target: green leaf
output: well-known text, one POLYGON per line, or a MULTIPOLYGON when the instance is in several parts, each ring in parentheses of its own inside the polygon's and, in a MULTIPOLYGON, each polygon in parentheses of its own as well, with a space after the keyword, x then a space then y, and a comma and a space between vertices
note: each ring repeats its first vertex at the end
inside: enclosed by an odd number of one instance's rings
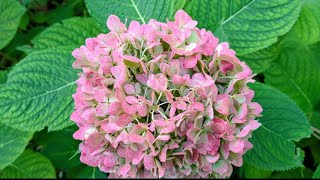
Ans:
POLYGON ((101 1, 93 0, 85 0, 85 1, 89 14, 97 20, 104 29, 106 29, 106 22, 108 17, 112 14, 117 15, 124 23, 127 18, 128 25, 130 21, 135 20, 145 24, 151 19, 154 19, 165 22, 166 18, 171 18, 173 12, 174 4, 176 0, 116 0, 118 1, 110 0, 99 0, 101 1))
POLYGON ((187 2, 187 0, 176 0, 174 3, 174 12, 178 11, 179 9, 183 9, 185 5, 187 2))
POLYGON ((68 170, 66 174, 67 176, 67 178, 73 178, 71 179, 78 178, 97 179, 106 179, 107 177, 106 173, 101 172, 97 167, 92 167, 85 165, 82 164, 82 165, 76 167, 68 170))
POLYGON ((68 119, 74 107, 73 102, 72 95, 75 91, 75 81, 77 78, 77 71, 71 67, 74 60, 70 50, 56 49, 49 49, 34 52, 19 62, 10 72, 6 84, 0 87, 0 118, 3 123, 18 129, 30 131, 37 131, 42 129, 48 125, 49 131, 62 129, 74 123, 68 119))
POLYGON ((312 178, 320 178, 320 165, 318 165, 316 170, 313 175, 312 178))
POLYGON ((320 0, 304 0, 301 12, 299 17, 297 21, 293 27, 288 33, 285 38, 292 38, 301 42, 305 44, 312 44, 317 42, 320 41, 320 10, 319 12, 320 6, 320 0))
POLYGON ((312 111, 314 103, 320 98, 320 72, 319 70, 320 66, 315 62, 317 58, 313 54, 308 47, 300 44, 296 41, 284 41, 285 45, 281 53, 279 58, 265 73, 265 82, 270 85, 280 90, 286 94, 292 99, 303 109, 306 114, 312 111))
POLYGON ((316 111, 315 110, 312 114, 311 119, 310 117, 310 122, 313 127, 320 129, 320 112, 316 111))
POLYGON ((257 130, 253 132, 253 137, 250 141, 253 145, 253 149, 249 151, 245 156, 245 160, 248 164, 260 169, 271 170, 287 170, 296 167, 302 166, 303 157, 304 155, 302 150, 296 147, 293 141, 298 141, 305 137, 310 137, 311 130, 307 120, 303 113, 295 103, 284 94, 273 88, 263 84, 256 83, 249 86, 256 92, 253 101, 258 102, 263 108, 263 115, 259 121, 261 123, 261 127, 257 130))
POLYGON ((5 70, 7 71, 0 71, 0 87, 1 85, 1 84, 5 83, 7 79, 7 74, 8 76, 9 71, 5 70))
POLYGON ((243 61, 245 61, 255 74, 256 73, 261 73, 268 69, 272 64, 278 57, 280 53, 279 47, 280 48, 278 43, 275 44, 267 48, 251 53, 249 53, 238 57, 243 61))
POLYGON ((0 178, 4 179, 5 178, 15 179, 22 178, 54 178, 56 177, 54 168, 50 161, 44 156, 38 153, 33 152, 30 150, 26 150, 21 156, 6 168, 4 170, 0 171, 0 178))
POLYGON ((73 157, 73 156, 79 149, 79 145, 80 141, 73 139, 73 133, 78 129, 76 125, 69 127, 59 131, 50 132, 42 131, 36 134, 34 138, 33 138, 36 143, 40 145, 40 152, 50 159, 54 166, 59 169, 66 170, 79 165, 83 163, 80 162, 80 156, 79 154, 73 157), (63 142, 63 145, 60 144, 63 142))
POLYGON ((38 35, 31 41, 34 45, 34 49, 39 50, 51 48, 66 48, 64 47, 76 48, 84 44, 86 38, 93 37, 102 32, 98 24, 91 18, 87 18, 76 17, 64 20, 61 23, 57 23, 49 27, 42 32, 38 35))
MULTIPOLYGON (((317 43, 316 43, 312 45, 309 46, 309 47, 311 51, 312 52, 313 52, 314 57, 320 57, 320 42, 319 42, 317 43)), ((316 62, 320 67, 320 61, 319 58, 316 62)))
POLYGON ((18 28, 20 23, 19 23, 21 18, 25 11, 25 8, 16 0, 4 0, 0 1, 0 49, 1 49, 7 45, 11 40, 14 36, 18 28))
POLYGON ((311 130, 309 123, 304 114, 298 106, 290 99, 286 95, 271 87, 260 83, 250 84, 250 86, 255 92, 255 96, 253 100, 259 103, 263 108, 262 116, 259 121, 266 130, 269 130, 278 135, 279 135, 288 140, 298 141, 306 137, 310 137, 312 131, 311 130))
POLYGON ((295 179, 310 178, 312 177, 312 173, 313 173, 309 168, 301 167, 290 170, 281 172, 275 172, 275 174, 273 174, 271 178, 278 179, 295 179))
POLYGON ((1 153, 0 160, 0 170, 4 168, 18 158, 23 152, 26 146, 31 138, 33 133, 31 132, 22 131, 14 129, 4 124, 0 123, 0 155, 1 153))
POLYGON ((245 163, 241 168, 240 166, 240 177, 243 178, 267 178, 271 176, 272 172, 273 171, 268 171, 256 168, 245 163))
POLYGON ((198 26, 210 30, 223 41, 228 41, 233 49, 235 49, 239 55, 241 55, 259 50, 269 46, 277 41, 277 37, 283 35, 289 31, 298 17, 301 6, 301 0, 233 0, 228 1, 222 0, 193 0, 188 2, 185 9, 193 18, 199 22, 198 26))

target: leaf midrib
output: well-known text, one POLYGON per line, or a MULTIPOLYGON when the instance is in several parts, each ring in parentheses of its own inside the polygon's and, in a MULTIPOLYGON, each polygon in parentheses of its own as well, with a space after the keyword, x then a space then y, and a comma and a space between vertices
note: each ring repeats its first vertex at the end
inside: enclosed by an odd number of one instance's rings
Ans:
POLYGON ((250 6, 250 5, 256 1, 257 0, 253 0, 247 4, 240 9, 240 10, 233 14, 234 15, 229 16, 229 18, 222 22, 221 25, 222 26, 226 23, 231 20, 235 17, 240 13, 250 6))
POLYGON ((18 170, 19 171, 23 174, 26 176, 24 177, 28 177, 31 178, 31 176, 25 171, 14 164, 13 163, 9 165, 11 167, 18 170))
POLYGON ((60 90, 65 88, 71 86, 77 82, 75 81, 70 83, 69 83, 65 85, 49 91, 44 92, 46 93, 38 94, 39 95, 29 97, 24 99, 16 100, 10 103, 6 103, 5 106, 10 105, 21 102, 26 101, 28 100, 37 98, 51 93, 56 91, 60 91, 60 90))
POLYGON ((145 22, 144 16, 143 18, 142 16, 134 1, 135 0, 130 0, 132 4, 132 5, 137 13, 143 24, 147 24, 145 22))

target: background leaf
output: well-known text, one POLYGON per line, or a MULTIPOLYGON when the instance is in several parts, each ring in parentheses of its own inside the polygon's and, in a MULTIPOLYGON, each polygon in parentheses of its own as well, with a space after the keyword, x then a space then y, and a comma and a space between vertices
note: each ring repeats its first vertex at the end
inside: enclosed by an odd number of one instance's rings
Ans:
POLYGON ((240 177, 243 178, 267 178, 271 176, 272 172, 273 171, 269 171, 256 168, 245 163, 241 168, 240 166, 240 177))
POLYGON ((101 172, 97 167, 91 167, 83 164, 81 165, 71 169, 67 172, 67 178, 79 178, 96 179, 106 179, 107 177, 106 173, 101 172))
POLYGON ((185 9, 191 16, 199 22, 198 26, 210 30, 223 41, 228 41, 231 45, 232 48, 236 50, 237 54, 241 55, 259 50, 269 46, 277 41, 277 37, 283 35, 289 31, 298 17, 301 5, 301 0, 236 0, 229 1, 211 0, 191 0, 186 4, 185 9))
POLYGON ((85 44, 85 39, 88 38, 93 37, 102 32, 101 28, 99 26, 93 18, 86 18, 74 17, 62 21, 61 23, 57 23, 49 27, 42 32, 38 35, 31 41, 34 49, 39 50, 50 48, 57 48, 55 47, 63 48, 68 47, 72 48, 76 48, 84 44, 85 44))
POLYGON ((78 150, 80 141, 75 140, 72 136, 73 134, 78 128, 74 125, 74 126, 69 127, 59 131, 50 132, 42 131, 36 134, 34 140, 39 146, 40 152, 50 159, 54 166, 59 169, 63 170, 67 170, 73 167, 74 167, 78 166, 82 164, 79 159, 80 159, 80 154, 77 154, 77 155, 73 157, 73 156, 78 150), (61 145, 61 142, 63 142, 63 145, 61 145))
POLYGON ((103 29, 106 29, 106 21, 110 14, 114 14, 118 16, 124 23, 127 18, 127 25, 133 20, 139 21, 141 23, 147 23, 151 19, 155 19, 164 22, 167 18, 171 18, 172 14, 173 14, 174 4, 176 0, 116 0, 118 1, 110 0, 105 0, 101 1, 93 0, 85 0, 85 1, 89 14, 97 20, 100 24, 103 29))
POLYGON ((279 56, 280 52, 279 48, 280 48, 278 43, 275 44, 267 48, 254 52, 239 56, 239 58, 241 61, 245 61, 250 68, 251 68, 254 73, 261 73, 268 69, 272 64, 279 56))
POLYGON ((19 23, 21 18, 25 11, 25 8, 16 0, 4 0, 0 1, 0 49, 1 49, 7 45, 11 40, 14 36, 18 28, 20 23, 19 23))
POLYGON ((318 165, 316 170, 313 175, 312 178, 320 178, 320 165, 318 165))
POLYGON ((257 168, 268 170, 287 170, 296 167, 302 166, 303 157, 303 153, 301 149, 296 148, 292 140, 297 141, 305 137, 310 137, 311 131, 310 127, 303 113, 295 103, 282 93, 271 87, 258 83, 250 84, 250 87, 256 92, 253 101, 258 102, 263 108, 262 116, 259 121, 262 125, 259 129, 253 132, 253 138, 249 140, 253 144, 254 148, 246 153, 245 158, 245 162, 257 168))
POLYGON ((11 179, 16 178, 14 179, 21 178, 56 178, 54 166, 51 163, 46 157, 38 153, 33 152, 30 150, 26 150, 21 156, 6 168, 4 170, 0 171, 0 178, 9 178, 11 179))
POLYGON ((317 57, 314 56, 312 51, 306 46, 300 44, 296 41, 286 41, 280 55, 279 59, 273 63, 273 64, 265 73, 265 81, 266 83, 275 87, 288 95, 292 99, 307 113, 311 112, 314 104, 320 97, 320 72, 319 70, 320 66, 315 62, 317 57))
POLYGON ((1 153, 0 160, 0 170, 4 168, 18 158, 24 150, 26 146, 31 138, 33 133, 31 132, 22 131, 14 129, 4 124, 0 123, 0 155, 1 153))
POLYGON ((278 179, 294 179, 311 178, 312 176, 312 171, 308 168, 300 167, 290 170, 286 171, 276 172, 271 176, 271 178, 278 179))
POLYGON ((1 84, 5 83, 7 80, 7 76, 9 72, 10 71, 0 71, 0 87, 1 85, 1 84))
POLYGON ((74 60, 70 50, 56 49, 49 49, 47 50, 38 51, 29 55, 10 71, 7 82, 4 86, 0 87, 0 117, 2 122, 15 128, 23 130, 34 131, 40 130, 47 126, 48 126, 49 130, 58 130, 71 125, 73 122, 68 119, 73 109, 73 100, 71 95, 75 92, 75 81, 77 78, 77 71, 70 66, 74 60))
POLYGON ((299 17, 297 21, 293 27, 290 31, 285 37, 289 39, 292 38, 299 41, 305 44, 312 44, 317 42, 320 41, 320 0, 304 0, 303 3, 302 9, 299 17))

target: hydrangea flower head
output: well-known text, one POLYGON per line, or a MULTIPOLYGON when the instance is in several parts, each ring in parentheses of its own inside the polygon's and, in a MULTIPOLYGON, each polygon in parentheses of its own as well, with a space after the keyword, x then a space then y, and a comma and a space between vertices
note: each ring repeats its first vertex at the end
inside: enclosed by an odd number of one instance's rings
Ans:
POLYGON ((233 170, 233 166, 239 167, 243 164, 242 156, 253 146, 248 140, 251 136, 251 132, 261 125, 255 118, 260 116, 262 109, 258 103, 252 102, 254 91, 248 88, 247 83, 254 82, 251 69, 237 58, 234 52, 226 42, 218 44, 218 40, 211 32, 196 27, 197 23, 184 11, 180 10, 176 13, 174 21, 160 22, 151 19, 148 24, 141 24, 136 21, 131 21, 128 27, 115 15, 111 15, 106 22, 110 32, 106 34, 101 34, 94 38, 87 38, 84 46, 74 50, 72 54, 76 60, 73 64, 73 68, 82 69, 78 79, 76 92, 73 96, 75 103, 75 110, 70 118, 78 125, 79 129, 74 134, 74 138, 82 141, 80 145, 81 155, 80 160, 84 163, 98 168, 104 172, 110 173, 109 177, 154 178, 200 177, 204 178, 210 175, 216 177, 229 177, 233 170))

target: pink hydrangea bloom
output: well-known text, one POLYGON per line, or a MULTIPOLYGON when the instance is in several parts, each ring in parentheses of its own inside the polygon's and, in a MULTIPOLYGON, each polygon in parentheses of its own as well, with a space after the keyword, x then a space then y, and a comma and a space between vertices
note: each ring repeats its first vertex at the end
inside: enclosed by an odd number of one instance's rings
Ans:
POLYGON ((206 177, 210 175, 218 178, 230 176, 233 170, 233 166, 242 166, 242 156, 253 146, 248 140, 251 136, 252 131, 258 128, 261 124, 254 119, 260 116, 262 109, 258 103, 251 101, 255 93, 247 87, 247 82, 254 82, 252 72, 247 65, 239 60, 226 42, 218 44, 218 39, 210 32, 196 27, 197 23, 184 11, 180 10, 176 13, 174 22, 163 23, 152 20, 146 25, 133 20, 127 28, 116 15, 111 15, 107 21, 107 25, 110 30, 109 34, 101 34, 94 38, 86 39, 86 45, 74 50, 72 54, 76 59, 72 67, 82 70, 77 81, 78 86, 73 97, 75 101, 75 110, 70 118, 78 125, 79 130, 74 133, 74 138, 83 141, 80 145, 81 155, 80 160, 84 163, 98 168, 102 171, 110 173, 110 177, 153 178, 206 177))

